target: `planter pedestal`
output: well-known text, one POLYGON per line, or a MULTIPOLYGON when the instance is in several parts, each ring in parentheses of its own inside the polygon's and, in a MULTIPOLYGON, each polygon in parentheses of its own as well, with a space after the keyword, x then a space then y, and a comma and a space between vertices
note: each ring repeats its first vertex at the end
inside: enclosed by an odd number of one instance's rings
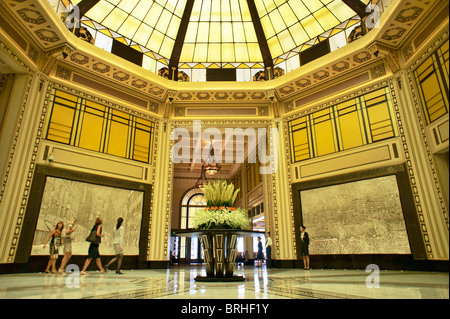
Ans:
POLYGON ((209 229, 211 230, 191 231, 181 231, 174 233, 178 236, 183 237, 200 237, 205 260, 206 276, 198 276, 194 279, 197 281, 207 281, 216 282, 221 281, 225 282, 236 281, 244 281, 246 277, 234 275, 235 263, 237 252, 236 246, 238 237, 255 237, 263 235, 265 234, 261 232, 227 229, 209 229))

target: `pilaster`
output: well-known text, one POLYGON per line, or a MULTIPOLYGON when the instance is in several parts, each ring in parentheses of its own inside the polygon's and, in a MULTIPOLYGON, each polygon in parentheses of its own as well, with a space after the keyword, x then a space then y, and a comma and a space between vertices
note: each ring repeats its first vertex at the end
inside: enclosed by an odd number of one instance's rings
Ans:
POLYGON ((158 141, 155 145, 154 152, 156 152, 156 159, 154 163, 152 199, 149 228, 149 235, 147 257, 147 261, 167 261, 169 257, 170 218, 172 208, 173 172, 173 163, 170 157, 170 151, 174 142, 170 138, 170 133, 173 128, 168 119, 163 119, 159 122, 157 133, 158 141))
POLYGON ((285 156, 289 151, 288 146, 285 142, 284 133, 285 129, 283 121, 279 118, 272 121, 272 127, 278 129, 278 133, 274 141, 273 146, 277 148, 277 155, 278 161, 275 172, 271 175, 272 179, 272 199, 273 225, 274 234, 271 235, 274 242, 276 260, 297 260, 296 248, 295 229, 294 216, 292 207, 290 181, 289 156, 285 156))
POLYGON ((398 100, 404 131, 400 132, 402 136, 403 148, 407 164, 409 177, 424 243, 428 260, 448 260, 449 256, 449 249, 448 242, 449 238, 448 225, 448 214, 441 190, 440 184, 436 173, 434 161, 426 131, 426 123, 422 111, 418 96, 412 80, 412 75, 407 71, 403 70, 396 74, 394 84, 395 89, 398 100))

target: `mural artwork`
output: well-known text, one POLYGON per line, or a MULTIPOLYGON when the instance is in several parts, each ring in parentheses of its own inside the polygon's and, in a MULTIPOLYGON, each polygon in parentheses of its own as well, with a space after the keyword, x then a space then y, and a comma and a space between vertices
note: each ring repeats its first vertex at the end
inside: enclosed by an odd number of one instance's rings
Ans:
POLYGON ((43 245, 47 236, 59 221, 64 221, 64 235, 66 227, 76 218, 76 231, 72 234, 73 242, 72 247, 73 255, 87 255, 89 243, 85 241, 97 217, 103 218, 103 236, 99 251, 101 255, 114 255, 114 249, 112 243, 112 234, 119 217, 124 218, 124 255, 138 255, 142 214, 143 192, 132 190, 110 187, 52 177, 47 177, 34 238, 31 255, 48 255, 48 248, 43 250, 43 245))
POLYGON ((301 199, 303 222, 310 237, 310 254, 410 254, 410 248, 400 200, 396 177, 392 175, 383 177, 331 186, 301 191, 301 199))

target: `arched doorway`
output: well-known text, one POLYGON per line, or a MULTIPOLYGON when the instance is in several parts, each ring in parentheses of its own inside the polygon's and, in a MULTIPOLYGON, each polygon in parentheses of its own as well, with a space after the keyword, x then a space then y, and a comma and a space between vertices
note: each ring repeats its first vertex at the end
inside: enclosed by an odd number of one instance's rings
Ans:
MULTIPOLYGON (((193 229, 193 219, 197 210, 206 207, 206 200, 201 190, 194 188, 186 193, 183 198, 181 204, 180 229, 193 229)), ((185 238, 187 237, 178 238, 177 236, 175 244, 178 259, 187 263, 201 263, 203 259, 199 238, 185 238)))

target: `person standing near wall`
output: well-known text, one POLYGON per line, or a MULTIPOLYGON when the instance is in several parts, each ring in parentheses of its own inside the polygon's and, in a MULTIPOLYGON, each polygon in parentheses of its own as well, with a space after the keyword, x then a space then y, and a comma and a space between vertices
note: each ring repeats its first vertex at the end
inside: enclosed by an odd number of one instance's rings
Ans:
POLYGON ((64 246, 64 256, 61 263, 60 267, 58 271, 59 273, 63 273, 66 266, 70 259, 72 255, 72 240, 73 242, 72 234, 75 230, 75 227, 77 219, 74 219, 68 226, 65 232, 64 243, 63 248, 64 246))
POLYGON ((272 244, 272 240, 270 236, 270 232, 267 232, 266 245, 265 243, 266 257, 266 268, 270 268, 272 267, 271 250, 272 244))
POLYGON ((104 269, 102 268, 99 251, 99 246, 101 241, 101 237, 105 237, 102 233, 102 225, 103 221, 101 217, 97 217, 95 224, 91 230, 91 234, 94 230, 98 238, 98 242, 97 243, 91 242, 88 252, 88 257, 85 262, 85 263, 81 272, 82 275, 86 275, 86 270, 93 258, 94 259, 95 259, 97 265, 101 273, 104 273, 104 269))
POLYGON ((116 256, 104 266, 108 272, 108 267, 113 263, 117 261, 117 267, 116 274, 123 274, 123 273, 120 268, 122 263, 123 256, 124 238, 124 230, 123 221, 124 221, 122 217, 121 217, 117 219, 117 224, 114 230, 113 235, 113 244, 116 256))
POLYGON ((309 266, 310 261, 309 254, 309 236, 307 232, 305 231, 306 227, 302 225, 303 226, 300 226, 301 235, 301 239, 300 243, 301 243, 300 251, 303 258, 304 265, 304 269, 306 270, 310 270, 310 264, 309 266))
POLYGON ((258 243, 258 249, 256 259, 256 267, 262 267, 263 255, 263 248, 260 235, 257 237, 258 243))
POLYGON ((43 247, 45 249, 46 245, 51 237, 50 245, 49 243, 49 249, 50 259, 48 263, 45 271, 46 273, 50 273, 50 265, 52 269, 51 272, 53 273, 57 273, 55 266, 57 260, 59 256, 59 247, 60 247, 62 243, 61 234, 64 227, 64 223, 61 221, 56 224, 55 229, 53 229, 47 237, 43 247))

